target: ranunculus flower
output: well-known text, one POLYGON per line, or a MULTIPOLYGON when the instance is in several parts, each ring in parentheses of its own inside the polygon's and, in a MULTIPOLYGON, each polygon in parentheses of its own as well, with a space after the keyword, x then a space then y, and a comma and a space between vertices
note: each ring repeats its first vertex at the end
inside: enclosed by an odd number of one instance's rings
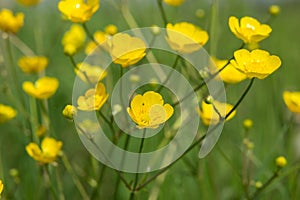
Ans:
POLYGON ((75 54, 81 47, 83 47, 86 37, 84 29, 79 25, 75 24, 73 24, 68 31, 66 31, 62 39, 62 44, 64 47, 64 53, 71 56, 75 54))
POLYGON ((58 80, 56 78, 46 77, 46 76, 39 79, 34 83, 27 81, 24 82, 22 86, 24 91, 29 95, 38 99, 47 99, 51 97, 55 93, 58 88, 59 84, 58 80))
POLYGON ((296 92, 284 91, 283 94, 283 98, 286 105, 288 109, 292 112, 296 113, 300 113, 300 92, 296 92))
POLYGON ((48 60, 47 57, 41 56, 23 56, 18 60, 18 64, 20 68, 21 68, 23 72, 28 73, 37 73, 42 71, 46 68, 48 64, 48 60))
POLYGON ((19 29, 23 26, 24 16, 24 14, 22 13, 18 13, 14 16, 12 11, 8 9, 2 9, 0 12, 0 29, 5 32, 17 33, 19 29))
POLYGON ((106 77, 107 73, 107 72, 102 69, 101 67, 97 66, 92 66, 87 63, 79 63, 78 65, 77 63, 77 68, 75 68, 75 72, 79 78, 85 82, 96 83, 106 77))
POLYGON ((0 104, 0 123, 5 123, 5 122, 10 120, 14 118, 17 114, 17 111, 11 107, 6 105, 0 104))

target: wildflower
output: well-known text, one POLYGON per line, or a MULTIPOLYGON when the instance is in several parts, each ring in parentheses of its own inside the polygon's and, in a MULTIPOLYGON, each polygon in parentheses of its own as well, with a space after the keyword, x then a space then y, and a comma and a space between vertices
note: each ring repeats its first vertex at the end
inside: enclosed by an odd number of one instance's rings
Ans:
POLYGON ((269 12, 270 14, 275 16, 279 14, 280 12, 280 7, 277 5, 271 5, 269 8, 269 12))
POLYGON ((62 113, 63 116, 68 119, 72 120, 75 115, 76 115, 77 111, 76 107, 75 107, 72 105, 66 105, 63 110, 62 113))
POLYGON ((132 120, 136 123, 138 128, 156 128, 161 124, 165 122, 173 115, 174 111, 173 107, 169 104, 164 104, 164 100, 160 94, 153 91, 149 91, 141 95, 139 94, 135 96, 134 97, 131 102, 129 108, 128 106, 127 111, 132 120))
POLYGON ((274 55, 270 55, 269 52, 263 50, 257 49, 250 52, 249 51, 245 49, 241 49, 234 52, 234 57, 235 59, 230 61, 230 62, 235 68, 244 73, 248 78, 252 78, 257 77, 255 78, 263 79, 265 78, 279 68, 281 64, 281 61, 279 57, 274 55))
POLYGON ((146 50, 146 45, 143 40, 137 37, 133 37, 127 34, 121 33, 117 33, 119 34, 114 35, 109 42, 110 50, 110 54, 114 63, 119 64, 123 67, 127 67, 136 63, 142 59, 146 54, 145 52, 146 50))
POLYGON ((232 15, 229 19, 229 27, 232 33, 238 38, 242 40, 246 44, 253 43, 257 43, 264 39, 268 37, 272 30, 271 27, 265 24, 261 24, 259 21, 254 18, 246 16, 240 19, 240 25, 239 22, 237 18, 233 16, 232 15))
POLYGON ((276 158, 275 162, 277 167, 282 168, 286 166, 287 162, 286 158, 284 156, 280 156, 276 158))
MULTIPOLYGON (((204 125, 214 125, 218 123, 220 119, 220 118, 219 114, 223 117, 224 118, 230 111, 233 107, 232 105, 224 103, 222 103, 216 100, 214 100, 212 104, 208 104, 203 100, 201 103, 201 109, 198 108, 197 110, 204 125), (218 114, 214 108, 215 107, 219 113, 218 114)), ((227 121, 231 119, 235 116, 236 111, 233 111, 230 115, 226 120, 227 121)))
POLYGON ((41 148, 35 143, 31 143, 26 146, 26 150, 29 155, 30 156, 35 160, 42 164, 45 164, 54 162, 59 154, 61 150, 61 148, 63 144, 61 141, 58 141, 53 138, 47 137, 45 137, 42 142, 41 144, 41 148))
POLYGON ((0 123, 4 123, 12 119, 17 115, 17 111, 11 107, 6 105, 0 104, 0 123))
POLYGON ((245 119, 243 122, 243 124, 244 128, 248 130, 248 129, 252 128, 253 124, 253 121, 250 119, 245 119))
POLYGON ((0 180, 0 196, 3 190, 4 186, 1 179, 0 180))
POLYGON ((84 96, 80 96, 77 101, 78 107, 76 107, 80 110, 87 111, 100 110, 103 105, 107 100, 109 95, 106 92, 106 91, 105 87, 103 83, 98 83, 95 89, 90 89, 86 91, 84 96))
POLYGON ((75 68, 75 72, 79 78, 85 82, 97 83, 97 82, 102 80, 102 79, 106 77, 107 73, 107 72, 102 69, 101 67, 97 66, 92 66, 87 63, 79 63, 78 65, 77 63, 77 68, 75 68))
POLYGON ((283 94, 283 98, 286 105, 290 111, 296 113, 300 113, 300 92, 294 92, 284 91, 283 94))
POLYGON ((36 131, 37 136, 41 137, 45 135, 47 132, 47 128, 45 126, 41 125, 41 127, 40 125, 36 131))
POLYGON ((42 71, 46 68, 48 64, 48 60, 47 57, 41 56, 23 56, 18 60, 18 64, 20 68, 21 68, 24 73, 37 73, 42 71))
POLYGON ((182 23, 177 23, 173 25, 169 23, 166 27, 167 31, 167 35, 166 39, 169 45, 172 49, 177 51, 181 53, 190 53, 198 50, 202 47, 201 46, 205 45, 209 38, 207 32, 196 26, 190 23, 184 22, 180 22, 182 23))
POLYGON ((104 32, 109 35, 115 35, 117 33, 118 29, 115 25, 111 24, 107 25, 104 29, 104 32))
POLYGON ((106 50, 108 50, 107 44, 105 43, 109 38, 110 36, 106 33, 102 31, 96 31, 93 35, 93 37, 95 41, 91 41, 86 45, 85 52, 87 55, 93 52, 95 48, 97 48, 98 45, 100 45, 106 50))
POLYGON ((38 4, 39 2, 40 4, 40 0, 17 0, 17 2, 25 6, 33 6, 38 4))
POLYGON ((92 16, 99 8, 100 0, 61 0, 58 4, 58 8, 60 11, 62 13, 71 21, 75 23, 80 22, 78 23, 83 23, 89 20, 92 16))
POLYGON ((62 44, 64 47, 64 53, 68 55, 74 55, 84 44, 86 37, 84 30, 80 25, 74 24, 70 27, 70 28, 64 35, 62 39, 62 44))
POLYGON ((39 79, 34 83, 27 81, 24 82, 22 86, 24 91, 29 95, 38 99, 47 99, 51 97, 56 91, 58 89, 59 83, 57 79, 56 78, 46 77, 46 76, 39 79))
POLYGON ((183 3, 184 3, 185 0, 162 0, 167 4, 173 6, 179 6, 183 3))
POLYGON ((4 8, 0 12, 0 29, 5 32, 7 32, 14 33, 14 34, 18 32, 18 31, 23 25, 24 18, 24 14, 22 13, 18 13, 14 16, 12 11, 4 8))

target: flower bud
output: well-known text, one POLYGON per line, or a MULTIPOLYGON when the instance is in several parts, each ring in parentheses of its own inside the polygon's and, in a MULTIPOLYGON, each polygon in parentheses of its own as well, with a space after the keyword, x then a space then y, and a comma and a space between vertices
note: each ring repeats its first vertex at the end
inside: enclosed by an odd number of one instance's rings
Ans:
POLYGON ((277 5, 271 5, 269 8, 269 12, 270 14, 275 16, 279 14, 280 12, 280 7, 277 5))
POLYGON ((72 120, 74 116, 75 114, 76 116, 77 110, 73 105, 66 105, 62 112, 63 116, 68 119, 71 119, 72 120))
POLYGON ((276 158, 275 163, 276 161, 276 166, 280 168, 282 168, 286 166, 287 162, 286 158, 284 156, 280 156, 276 158))

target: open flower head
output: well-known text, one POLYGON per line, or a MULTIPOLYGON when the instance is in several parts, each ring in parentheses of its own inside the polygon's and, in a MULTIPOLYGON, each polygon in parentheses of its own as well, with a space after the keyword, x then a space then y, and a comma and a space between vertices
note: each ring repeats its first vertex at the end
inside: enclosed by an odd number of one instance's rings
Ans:
POLYGON ((79 78, 85 82, 96 83, 106 77, 107 73, 107 72, 102 69, 101 67, 97 66, 91 66, 90 64, 86 63, 78 63, 77 66, 77 68, 75 68, 75 72, 79 78))
POLYGON ((286 105, 288 109, 292 112, 296 113, 300 113, 300 92, 296 92, 284 91, 283 94, 283 98, 286 105))
POLYGON ((19 29, 23 26, 24 20, 24 14, 22 13, 18 13, 14 16, 13 12, 11 10, 3 8, 0 12, 0 29, 5 32, 16 33, 17 33, 19 29))
POLYGON ((75 24, 73 24, 67 32, 66 31, 62 39, 62 44, 64 48, 64 53, 68 55, 73 55, 82 47, 83 47, 86 37, 84 29, 79 25, 75 24))
MULTIPOLYGON (((209 104, 207 103, 203 100, 201 103, 201 109, 198 108, 197 110, 204 125, 213 125, 217 124, 220 120, 220 118, 219 113, 223 119, 230 111, 233 107, 233 105, 220 102, 216 100, 209 104), (218 110, 219 114, 217 112, 218 110), (215 110, 214 108, 215 106, 215 110)), ((231 119, 235 116, 236 112, 237 111, 233 111, 227 118, 226 121, 227 121, 231 119)))
POLYGON ((110 54, 114 63, 119 64, 123 67, 127 67, 136 63, 142 59, 146 54, 145 52, 146 50, 146 45, 143 40, 137 37, 133 37, 127 34, 122 33, 118 33, 113 36, 108 42, 108 43, 110 50, 110 54))
POLYGON ((56 78, 46 77, 46 76, 39 79, 34 83, 27 81, 26 80, 23 84, 23 90, 29 95, 35 98, 40 99, 47 99, 51 97, 55 93, 58 88, 59 84, 58 80, 56 78))
POLYGON ((163 0, 165 3, 171 6, 179 6, 183 3, 184 3, 185 0, 163 0))
POLYGON ((229 19, 229 27, 232 33, 238 38, 242 40, 246 44, 253 43, 257 43, 264 39, 268 37, 272 30, 270 26, 265 24, 261 24, 259 21, 254 18, 246 16, 242 18, 241 17, 240 24, 238 18, 231 16, 229 19))
POLYGON ((174 111, 173 107, 169 104, 164 104, 164 100, 160 94, 152 91, 148 91, 142 95, 139 94, 135 96, 132 100, 130 104, 130 107, 127 108, 127 111, 132 120, 136 123, 138 128, 156 128, 161 124, 165 122, 173 115, 174 111))
POLYGON ((33 6, 38 4, 39 2, 40 4, 40 0, 18 0, 16 1, 22 5, 27 6, 33 6))
POLYGON ((269 52, 263 50, 257 49, 250 52, 249 51, 245 49, 241 49, 234 52, 234 59, 229 62, 237 69, 242 72, 249 78, 254 78, 264 79, 278 69, 281 65, 281 61, 279 57, 274 55, 270 55, 269 52))
POLYGON ((97 88, 93 88, 86 91, 84 96, 80 96, 77 100, 78 107, 77 107, 79 110, 86 111, 100 110, 103 105, 107 100, 109 95, 106 93, 106 89, 103 83, 98 83, 96 87, 97 88))
POLYGON ((3 185, 1 178, 0 181, 0 196, 4 188, 4 183, 3 185))
POLYGON ((64 14, 69 20, 75 23, 83 23, 89 20, 92 16, 99 8, 100 4, 100 0, 61 0, 58 4, 58 8, 60 12, 64 14))
POLYGON ((12 119, 17 115, 17 111, 11 107, 6 105, 0 104, 0 123, 4 123, 12 119))
POLYGON ((26 146, 26 150, 29 155, 30 156, 35 160, 42 164, 45 164, 54 162, 59 154, 61 150, 63 143, 60 141, 55 140, 54 138, 46 137, 45 137, 42 142, 41 144, 41 148, 35 143, 31 143, 26 146))
POLYGON ((180 22, 182 23, 177 23, 173 25, 169 23, 166 27, 167 31, 167 35, 166 39, 169 45, 172 49, 177 51, 181 53, 190 53, 198 50, 202 47, 201 46, 205 45, 209 38, 207 32, 196 26, 190 23, 184 22, 180 22))
POLYGON ((41 56, 23 56, 18 60, 18 64, 21 69, 24 73, 37 73, 42 71, 46 68, 48 64, 48 60, 47 57, 41 56))

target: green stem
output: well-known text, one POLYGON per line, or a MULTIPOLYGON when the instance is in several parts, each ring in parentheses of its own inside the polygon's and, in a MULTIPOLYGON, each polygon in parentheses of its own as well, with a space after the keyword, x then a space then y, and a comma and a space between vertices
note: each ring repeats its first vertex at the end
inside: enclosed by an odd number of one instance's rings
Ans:
POLYGON ((49 169, 48 169, 46 165, 44 165, 44 175, 45 183, 50 186, 50 189, 55 199, 58 200, 58 197, 57 192, 56 192, 51 180, 50 175, 49 169))
POLYGON ((94 42, 98 45, 100 44, 95 40, 95 39, 87 27, 86 23, 82 23, 82 25, 88 37, 94 42))
POLYGON ((59 194, 59 198, 60 200, 64 200, 65 199, 63 191, 63 187, 61 177, 59 173, 59 170, 57 166, 56 168, 56 173, 57 185, 59 194))
POLYGON ((95 199, 97 197, 98 193, 99 190, 98 190, 100 186, 105 173, 106 167, 107 169, 106 165, 103 165, 101 169, 99 177, 97 181, 97 184, 91 195, 90 200, 95 199))
POLYGON ((89 84, 92 86, 93 84, 90 80, 88 76, 85 71, 82 71, 77 65, 75 61, 73 56, 69 55, 68 57, 69 57, 72 64, 74 68, 75 69, 82 73, 89 84))
POLYGON ((39 126, 38 123, 38 116, 36 100, 34 97, 30 96, 29 97, 29 104, 31 116, 31 120, 29 121, 31 121, 32 137, 33 141, 37 144, 39 144, 39 138, 37 134, 38 126, 39 126))
POLYGON ((161 14, 162 19, 163 19, 164 26, 165 28, 168 22, 165 11, 162 4, 162 0, 157 0, 157 5, 158 3, 159 10, 161 14))
POLYGON ((101 111, 100 109, 99 112, 98 112, 102 119, 106 122, 110 129, 112 133, 112 134, 114 138, 114 135, 115 131, 113 125, 108 118, 105 117, 105 116, 101 111))

